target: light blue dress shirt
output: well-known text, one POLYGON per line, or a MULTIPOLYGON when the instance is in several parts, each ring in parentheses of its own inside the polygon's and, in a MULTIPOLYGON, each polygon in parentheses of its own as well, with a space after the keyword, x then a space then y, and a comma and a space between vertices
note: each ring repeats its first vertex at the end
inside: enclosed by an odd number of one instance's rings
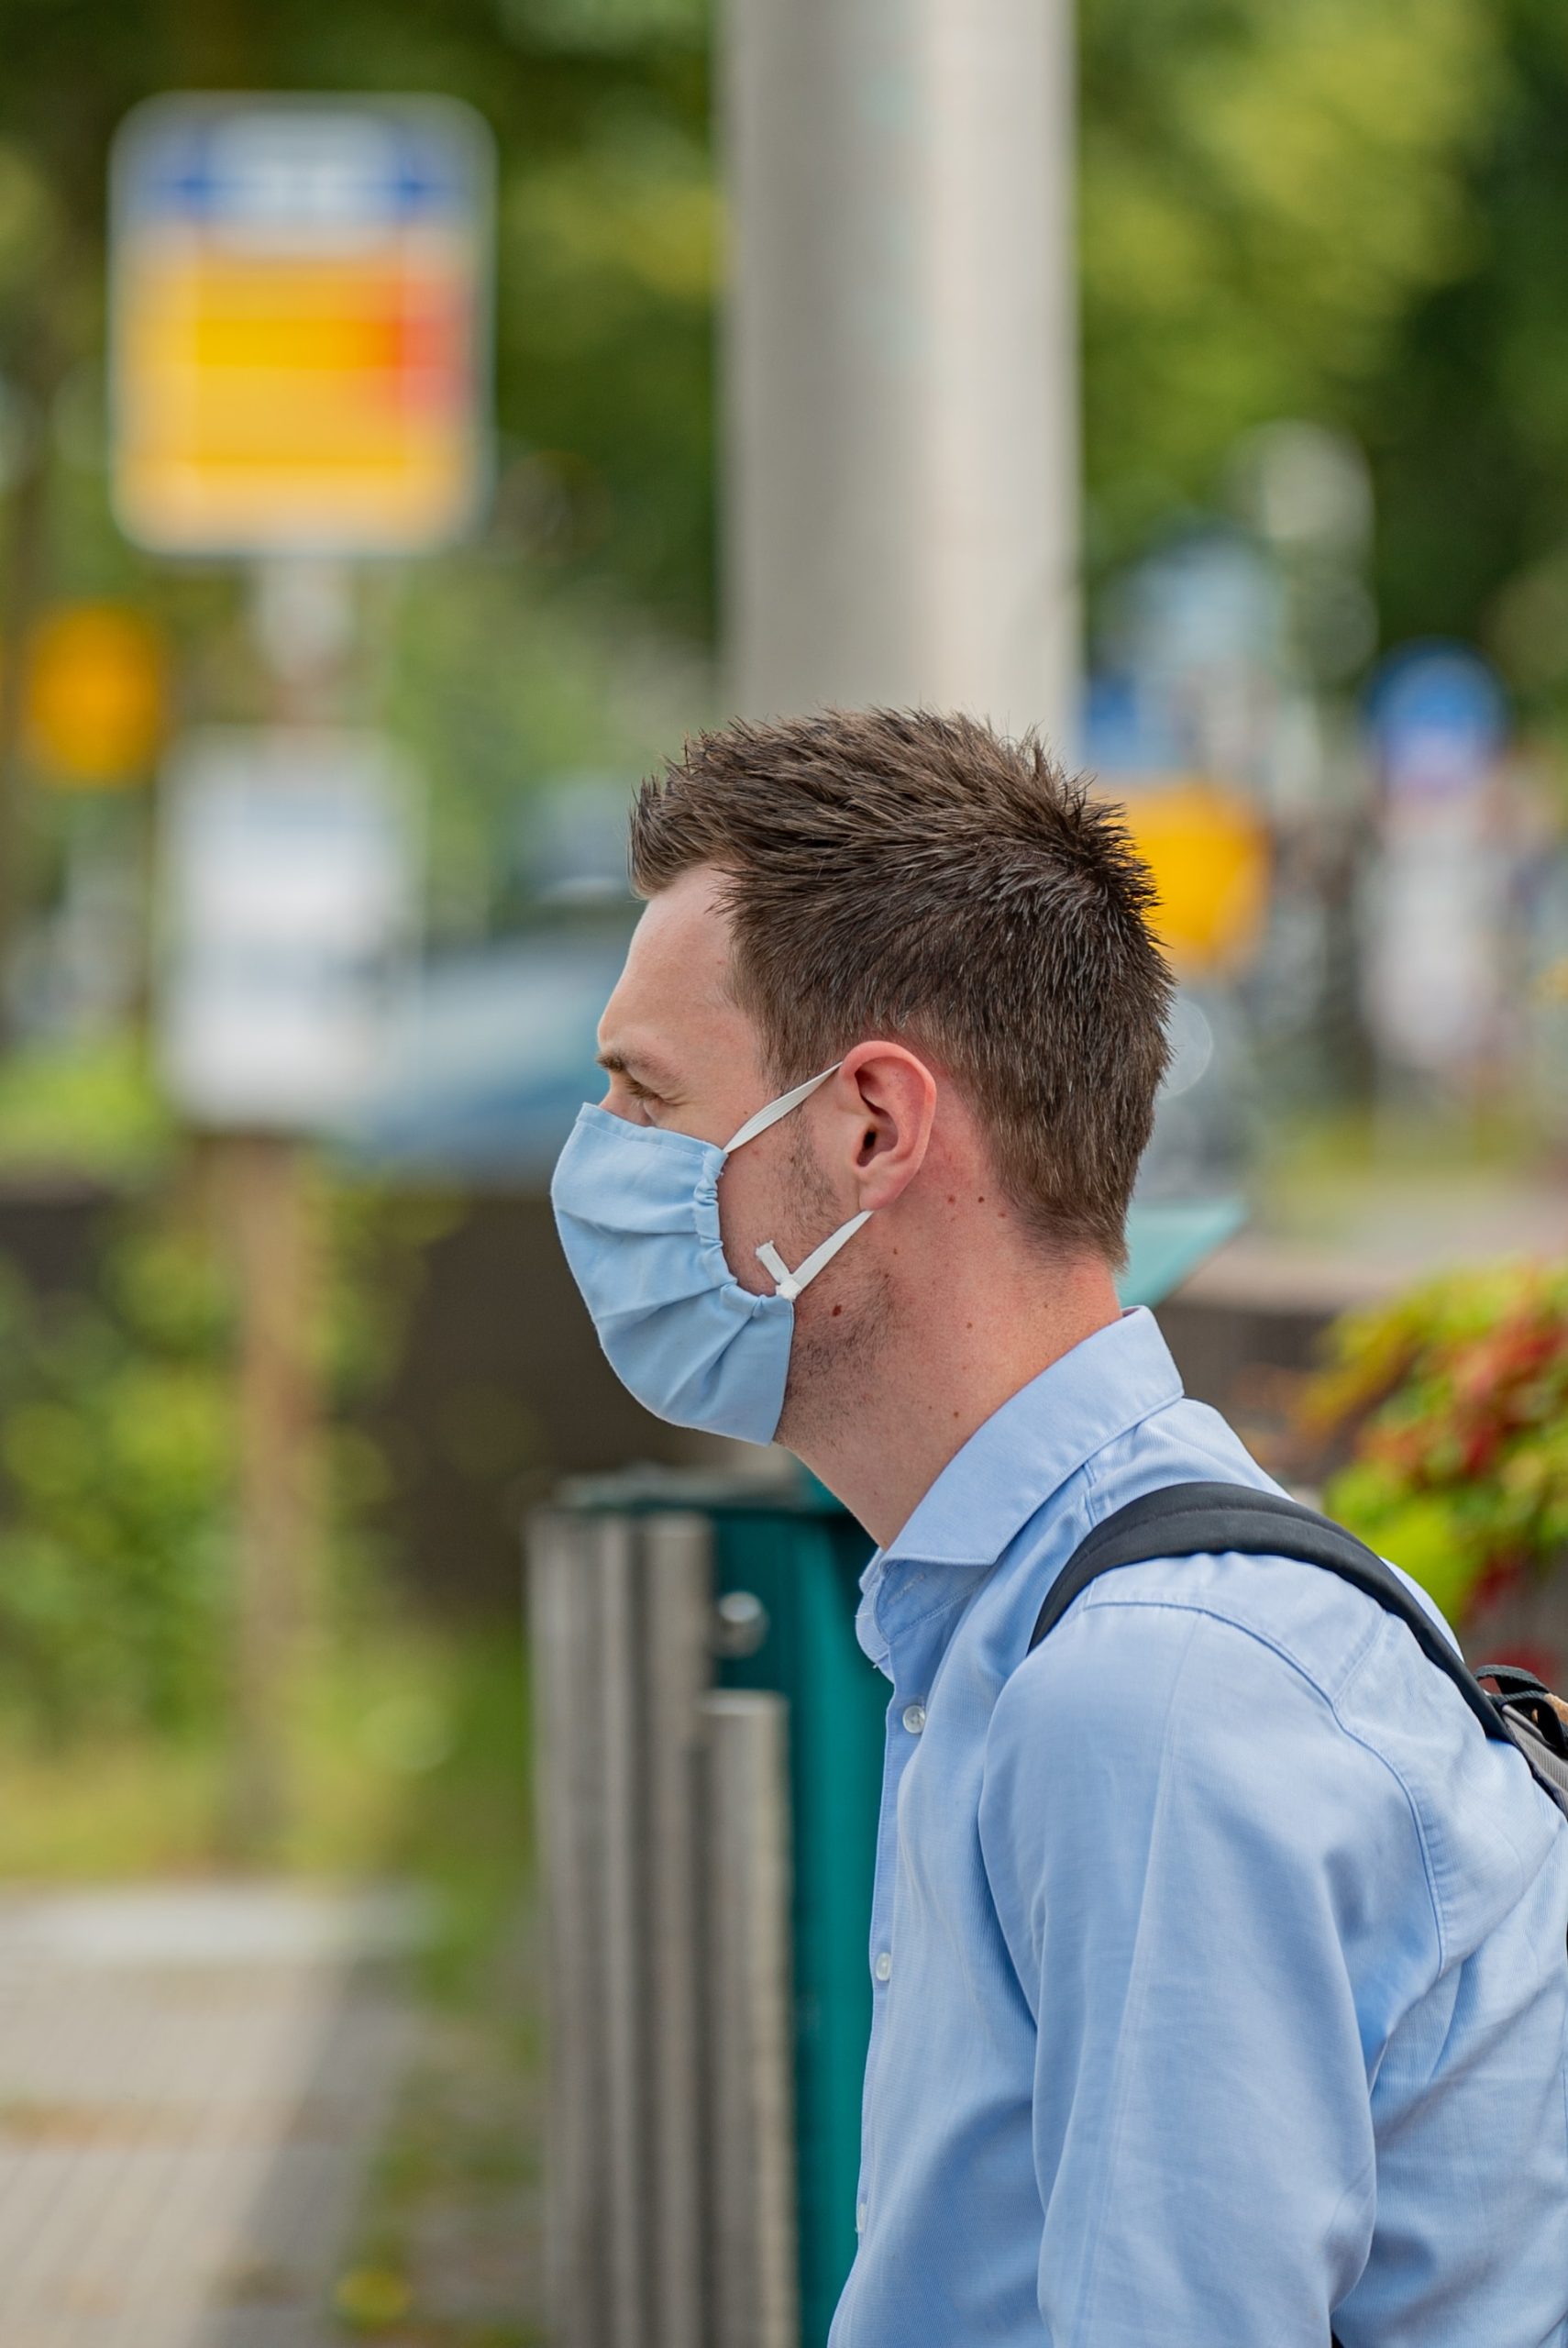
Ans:
POLYGON ((979 1428, 866 1573, 860 1640, 892 1682, 870 1945, 875 2010, 866 2083, 857 2256, 831 2337, 842 2348, 1327 2348, 1331 2323, 1346 2348, 1564 2348, 1568 2335, 1568 1827, 1513 1752, 1489 1741, 1400 1623, 1320 1568, 1231 1555, 1149 1564, 1101 1578, 1026 1661, 1031 1629, 1053 1578, 1093 1523, 1165 1483, 1207 1479, 1269 1485, 1220 1418, 1188 1400, 1152 1317, 1133 1312, 1048 1368, 979 1428))

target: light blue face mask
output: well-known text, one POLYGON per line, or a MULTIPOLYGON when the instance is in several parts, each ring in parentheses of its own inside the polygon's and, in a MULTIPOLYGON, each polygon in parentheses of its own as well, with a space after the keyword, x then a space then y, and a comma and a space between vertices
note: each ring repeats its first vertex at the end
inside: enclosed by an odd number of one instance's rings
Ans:
POLYGON ((733 1277, 720 1237, 717 1180, 729 1156, 793 1111, 835 1072, 836 1065, 758 1110, 723 1147, 665 1129, 630 1123, 596 1105, 584 1105, 557 1166, 550 1191, 561 1244, 608 1358, 624 1385, 646 1409, 670 1423, 765 1444, 773 1439, 782 1407, 794 1325, 794 1300, 870 1217, 868 1209, 844 1224, 790 1272, 769 1240, 755 1251, 775 1285, 770 1293, 752 1294, 733 1277))

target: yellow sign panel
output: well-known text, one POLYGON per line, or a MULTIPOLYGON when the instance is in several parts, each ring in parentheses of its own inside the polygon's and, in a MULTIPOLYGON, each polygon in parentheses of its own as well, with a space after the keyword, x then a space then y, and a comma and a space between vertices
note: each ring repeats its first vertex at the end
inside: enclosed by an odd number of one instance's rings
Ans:
POLYGON ((115 165, 113 267, 114 477, 116 511, 129 536, 160 551, 226 554, 417 552, 452 539, 472 523, 489 468, 481 404, 488 334, 489 154, 477 118, 450 103, 168 98, 138 109, 120 134, 115 165))
POLYGON ((164 738, 167 718, 167 671, 162 640, 150 624, 132 609, 109 604, 63 605, 47 615, 35 632, 29 648, 27 682, 27 715, 29 753, 45 770, 63 782, 90 787, 133 781, 149 774, 164 738))
POLYGON ((1268 832, 1251 803, 1236 792, 1200 779, 1181 779, 1162 786, 1136 792, 1125 798, 1125 813, 1136 847, 1151 868, 1159 895, 1154 922, 1179 975, 1222 972, 1243 965, 1260 942, 1267 914, 1271 864, 1268 832))

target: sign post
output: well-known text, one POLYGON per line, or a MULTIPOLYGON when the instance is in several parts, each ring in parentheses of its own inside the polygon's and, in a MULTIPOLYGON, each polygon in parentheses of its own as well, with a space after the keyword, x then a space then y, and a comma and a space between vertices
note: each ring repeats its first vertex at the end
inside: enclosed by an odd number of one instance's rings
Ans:
POLYGON ((259 566, 257 639, 277 725, 271 733, 187 744, 173 759, 165 880, 171 949, 164 999, 164 1066, 176 1098, 213 1135, 241 1303, 235 1676, 237 1737, 228 1819, 237 1846, 264 1848, 286 1819, 286 1715, 315 1537, 311 1454, 317 1414, 310 1346, 316 1283, 304 1139, 347 1109, 374 1055, 380 994, 413 918, 406 804, 384 744, 329 725, 352 622, 344 561, 432 553, 472 528, 488 491, 491 161, 488 131, 469 110, 447 99, 176 94, 148 101, 121 126, 112 166, 110 382, 115 511, 127 537, 165 557, 236 558, 259 566))
POLYGON ((412 788, 382 737, 348 729, 216 730, 187 737, 166 774, 160 863, 165 947, 160 1026, 165 1082, 192 1121, 215 1135, 218 1197, 240 1299, 234 1760, 227 1807, 231 1842, 242 1852, 267 1848, 288 1816, 285 1717, 295 1657, 312 1614, 316 1426, 313 1334, 319 1296, 308 1155, 301 1137, 341 1120, 376 1071, 391 993, 402 975, 415 924, 412 788))

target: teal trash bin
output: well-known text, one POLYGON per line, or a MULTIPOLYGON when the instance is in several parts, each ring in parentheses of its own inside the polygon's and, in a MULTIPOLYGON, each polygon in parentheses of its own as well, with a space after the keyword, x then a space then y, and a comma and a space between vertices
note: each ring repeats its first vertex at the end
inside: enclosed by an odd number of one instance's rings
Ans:
POLYGON ((793 1845, 793 1974, 795 2002, 797 2147, 802 2336, 806 2348, 821 2348, 854 2254, 862 2080, 872 2012, 868 1950, 871 1888, 888 1702, 888 1685, 857 1645, 854 1625, 859 1578, 872 1549, 866 1534, 832 1497, 802 1475, 796 1493, 756 1508, 733 1498, 716 1511, 716 1579, 720 1601, 743 1595, 759 1601, 761 1639, 754 1653, 720 1663, 721 1684, 782 1692, 790 1707, 790 1764, 793 1845))
MULTIPOLYGON (((888 1683, 864 1655, 854 1632, 859 1579, 872 1549, 867 1536, 835 1499, 805 1472, 769 1482, 652 1470, 580 1481, 569 1495, 575 1505, 630 1512, 666 1508, 702 1512, 713 1526, 715 1595, 737 1647, 716 1666, 721 1686, 778 1692, 789 1701, 792 1825, 796 2125, 802 2348, 824 2348, 834 2308, 854 2256, 863 2071, 872 2011, 868 1949, 871 1888, 889 1695, 888 1683)), ((1120 1285, 1124 1303, 1157 1303, 1242 1224, 1240 1202, 1219 1200, 1136 1207, 1130 1221, 1131 1264, 1120 1285)))

